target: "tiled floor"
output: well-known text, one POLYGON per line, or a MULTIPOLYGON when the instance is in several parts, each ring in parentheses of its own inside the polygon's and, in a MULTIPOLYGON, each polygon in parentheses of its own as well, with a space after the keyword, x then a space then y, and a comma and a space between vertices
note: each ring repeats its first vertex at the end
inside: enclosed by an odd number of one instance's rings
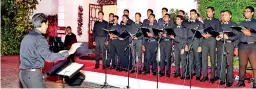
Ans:
MULTIPOLYGON (((19 56, 1 56, 1 87, 4 88, 20 88, 21 86, 19 80, 18 74, 19 70, 19 56)), ((67 84, 64 85, 66 89, 67 88, 100 88, 102 87, 98 84, 91 83, 87 82, 84 82, 81 86, 72 86, 72 87, 67 85, 67 84)), ((58 83, 54 81, 51 81, 46 79, 46 86, 49 88, 62 88, 62 83, 60 82, 58 83)), ((110 87, 113 88, 115 87, 110 87)))

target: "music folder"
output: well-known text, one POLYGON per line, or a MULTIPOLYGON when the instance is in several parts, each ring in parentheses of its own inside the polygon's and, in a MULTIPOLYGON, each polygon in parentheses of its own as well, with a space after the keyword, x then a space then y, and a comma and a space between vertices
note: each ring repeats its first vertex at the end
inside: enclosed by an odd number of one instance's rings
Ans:
POLYGON ((234 32, 230 31, 224 31, 224 35, 225 33, 228 37, 232 37, 236 35, 234 32))
POLYGON ((150 28, 146 27, 141 27, 142 32, 144 36, 144 37, 148 37, 147 32, 150 32, 150 28))
POLYGON ((250 27, 238 26, 231 26, 231 28, 236 30, 240 32, 243 32, 240 30, 245 29, 249 30, 251 33, 255 33, 256 35, 256 33, 255 29, 249 28, 250 27))
POLYGON ((191 30, 193 33, 194 35, 195 33, 195 37, 198 38, 204 37, 202 36, 203 32, 201 31, 192 29, 191 30))
POLYGON ((56 74, 63 76, 66 76, 70 78, 76 73, 84 67, 84 64, 80 64, 75 62, 71 63, 69 63, 66 67, 56 74))
POLYGON ((167 33, 169 35, 174 35, 175 36, 176 35, 174 31, 174 29, 170 28, 164 28, 164 29, 167 33))
POLYGON ((209 28, 204 29, 204 33, 209 33, 209 34, 213 36, 211 37, 217 37, 219 34, 219 32, 215 31, 214 30, 212 27, 207 27, 209 28))
POLYGON ((79 73, 79 71, 85 66, 84 64, 74 63, 76 62, 72 63, 67 60, 60 60, 60 61, 49 70, 48 70, 46 74, 49 76, 60 76, 72 78, 75 74, 79 73))
POLYGON ((158 28, 152 28, 154 35, 155 36, 159 36, 159 33, 162 32, 163 32, 163 30, 158 28))

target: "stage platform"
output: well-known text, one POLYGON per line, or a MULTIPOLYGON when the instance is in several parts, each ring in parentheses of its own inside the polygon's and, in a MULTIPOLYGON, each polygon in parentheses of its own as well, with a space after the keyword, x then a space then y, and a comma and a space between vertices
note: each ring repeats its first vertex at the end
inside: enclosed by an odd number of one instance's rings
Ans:
MULTIPOLYGON (((103 84, 105 79, 105 75, 104 72, 105 72, 101 67, 98 69, 94 69, 95 61, 90 59, 86 60, 86 59, 81 60, 81 59, 76 58, 76 62, 80 63, 85 64, 85 67, 83 68, 84 74, 85 72, 86 77, 85 81, 99 84, 103 84)), ((150 74, 146 75, 135 73, 134 74, 130 74, 130 88, 133 89, 156 89, 157 87, 157 81, 156 83, 157 77, 150 74)), ((171 76, 172 77, 168 78, 164 76, 163 77, 159 77, 159 89, 176 89, 174 88, 183 89, 189 89, 190 80, 182 80, 179 78, 173 78, 171 74, 171 76)), ((119 72, 115 70, 107 70, 107 81, 109 85, 118 87, 122 88, 126 88, 126 87, 128 83, 128 72, 119 72)), ((214 84, 210 84, 209 81, 205 82, 200 82, 195 80, 195 76, 192 80, 192 89, 211 88, 225 88, 225 86, 224 85, 218 86, 218 82, 220 81, 216 81, 214 84)), ((250 88, 250 84, 247 80, 246 83, 246 87, 242 87, 245 88, 250 88)), ((229 88, 236 88, 234 85, 237 84, 237 81, 235 81, 232 87, 229 88)), ((172 74, 174 70, 175 68, 176 67, 172 67, 172 74)))

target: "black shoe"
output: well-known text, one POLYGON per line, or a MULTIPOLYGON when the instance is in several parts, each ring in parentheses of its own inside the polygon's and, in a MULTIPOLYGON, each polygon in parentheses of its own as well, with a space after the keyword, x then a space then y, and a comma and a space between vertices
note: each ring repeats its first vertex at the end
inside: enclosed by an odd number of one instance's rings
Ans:
POLYGON ((186 78, 183 76, 179 78, 182 79, 182 80, 186 78))
POLYGON ((138 74, 142 74, 142 71, 140 70, 139 69, 138 74))
MULTIPOLYGON (((190 76, 188 76, 187 75, 186 80, 189 80, 190 78, 190 76)), ((193 79, 193 76, 191 76, 191 79, 193 79)))
POLYGON ((108 68, 111 66, 109 65, 105 66, 108 68))
POLYGON ((197 73, 193 73, 192 76, 195 76, 196 74, 197 73))
POLYGON ((219 84, 220 85, 224 85, 226 83, 224 81, 220 81, 219 84))
POLYGON ((200 77, 196 77, 196 81, 200 81, 200 77))
POLYGON ((170 74, 166 74, 166 77, 170 78, 170 74))
POLYGON ((95 65, 94 69, 98 69, 100 67, 97 65, 95 65))
POLYGON ((159 73, 160 77, 163 77, 164 75, 164 73, 159 73))
POLYGON ((124 70, 122 71, 128 72, 129 70, 125 68, 121 70, 124 70))
POLYGON ((211 78, 210 80, 210 84, 213 84, 215 81, 215 79, 211 78))
POLYGON ((215 81, 219 80, 219 77, 215 77, 214 79, 215 81))
POLYGON ((136 70, 134 69, 129 73, 133 73, 132 74, 136 72, 136 70))
POLYGON ((174 77, 175 78, 180 77, 180 74, 174 74, 173 78, 174 77))
POLYGON ((115 68, 116 67, 112 66, 111 65, 110 70, 115 69, 115 68))
POLYGON ((227 87, 231 87, 233 83, 227 83, 226 85, 227 87))
POLYGON ((156 72, 153 72, 152 75, 155 76, 156 76, 156 72))
POLYGON ((144 72, 144 75, 150 74, 150 72, 144 72))
POLYGON ((204 77, 202 80, 199 81, 203 82, 208 81, 208 77, 204 77))
POLYGON ((105 65, 104 67, 103 65, 102 69, 106 69, 105 65))
POLYGON ((241 87, 241 86, 245 87, 245 85, 244 81, 240 80, 239 80, 238 84, 234 85, 237 87, 241 87))
POLYGON ((116 67, 116 71, 120 71, 121 69, 118 67, 116 67))

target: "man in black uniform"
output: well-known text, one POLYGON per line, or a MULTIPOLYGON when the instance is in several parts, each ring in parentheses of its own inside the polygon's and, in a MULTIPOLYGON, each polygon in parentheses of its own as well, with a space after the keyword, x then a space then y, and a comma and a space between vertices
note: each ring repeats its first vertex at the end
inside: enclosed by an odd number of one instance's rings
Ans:
POLYGON ((164 20, 163 25, 159 28, 163 28, 164 30, 164 31, 160 40, 160 74, 159 72, 160 76, 160 77, 164 76, 166 72, 166 76, 169 77, 170 77, 171 67, 171 61, 172 57, 171 59, 172 45, 172 41, 170 37, 170 35, 174 35, 172 34, 167 34, 167 30, 166 32, 165 28, 174 28, 174 24, 172 23, 170 23, 170 16, 169 14, 165 14, 163 20, 164 20))
MULTIPOLYGON (((110 52, 110 58, 111 60, 109 60, 109 64, 110 62, 111 61, 111 65, 110 69, 114 69, 121 63, 116 63, 117 61, 117 57, 119 53, 117 52, 118 48, 117 50, 119 42, 118 37, 119 34, 110 33, 109 35, 110 39, 109 46, 110 44, 110 50, 109 48, 110 52)), ((119 17, 116 15, 114 16, 113 17, 113 24, 110 28, 112 31, 113 29, 116 30, 118 33, 120 29, 120 24, 119 26, 118 21, 119 17)), ((118 62, 120 62, 119 60, 118 62)))
POLYGON ((93 32, 93 45, 96 46, 96 60, 95 69, 98 69, 99 68, 100 52, 102 52, 103 56, 102 58, 103 62, 103 67, 102 67, 103 69, 106 68, 106 63, 107 65, 106 60, 107 62, 106 56, 106 52, 108 43, 107 38, 107 32, 102 29, 107 29, 108 27, 108 22, 104 20, 103 19, 104 14, 101 10, 100 12, 99 10, 98 15, 99 20, 94 23, 93 32))
MULTIPOLYGON (((111 45, 107 45, 107 53, 108 51, 107 55, 108 53, 107 58, 107 62, 106 66, 109 67, 110 67, 110 63, 112 59, 111 58, 111 54, 110 49, 111 51, 110 46, 111 45)), ((110 29, 114 23, 114 15, 115 14, 111 13, 109 15, 109 20, 108 24, 107 29, 110 29)), ((110 39, 106 40, 110 42, 108 43, 111 44, 111 43, 110 39)))
MULTIPOLYGON (((133 40, 132 47, 133 47, 132 50, 133 48, 132 52, 133 58, 132 56, 132 61, 133 71, 132 69, 131 73, 135 73, 136 71, 136 57, 138 57, 138 73, 141 74, 142 72, 142 52, 141 48, 142 44, 143 35, 142 35, 138 37, 135 36, 131 39, 133 40)), ((136 23, 132 24, 131 34, 135 35, 137 33, 142 33, 141 29, 140 29, 142 25, 141 18, 141 14, 139 13, 135 13, 135 22, 136 23)))
POLYGON ((49 46, 47 41, 43 35, 44 33, 45 35, 48 27, 47 15, 46 15, 42 13, 36 13, 32 18, 32 23, 35 29, 30 32, 22 39, 20 49, 20 65, 19 69, 20 69, 19 73, 19 77, 23 88, 46 88, 46 86, 43 78, 42 69, 43 69, 45 60, 52 61, 59 59, 64 59, 75 52, 78 47, 80 47, 81 43, 73 43, 69 50, 64 52, 58 53, 53 53, 49 50, 49 46))
MULTIPOLYGON (((189 36, 188 45, 192 44, 192 48, 188 55, 189 55, 189 64, 187 68, 188 68, 188 73, 191 74, 192 70, 193 69, 189 67, 193 67, 193 62, 195 62, 196 67, 195 71, 196 75, 196 80, 200 81, 201 71, 201 62, 200 57, 201 49, 202 37, 197 37, 199 36, 194 37, 194 40, 192 40, 194 34, 190 32, 188 32, 188 38, 189 36)), ((204 27, 202 22, 198 21, 197 18, 197 11, 195 9, 191 9, 193 10, 190 10, 190 19, 186 24, 185 22, 185 27, 189 29, 189 30, 193 30, 193 31, 197 30, 198 31, 203 30, 204 27)), ((186 78, 190 78, 191 75, 187 76, 186 77, 186 78)))
POLYGON ((184 79, 185 77, 186 64, 187 64, 185 56, 185 47, 187 46, 187 42, 188 38, 187 33, 189 30, 185 28, 184 27, 182 24, 183 20, 183 16, 179 15, 177 15, 176 18, 176 22, 177 26, 174 29, 174 33, 177 35, 173 38, 172 36, 172 39, 174 39, 174 47, 175 63, 175 68, 176 66, 175 72, 173 77, 177 77, 181 76, 181 77, 181 79, 184 79), (180 70, 180 64, 182 64, 182 77, 180 71, 180 70))
MULTIPOLYGON (((153 10, 152 9, 148 9, 147 12, 147 14, 148 18, 143 20, 143 26, 145 24, 149 24, 149 17, 152 13, 153 15, 153 10)), ((154 20, 154 23, 157 23, 157 20, 154 20)))
POLYGON ((234 79, 232 78, 234 77, 233 72, 233 62, 234 52, 233 54, 235 42, 237 40, 238 36, 238 32, 232 29, 231 27, 236 25, 235 23, 231 21, 231 15, 232 15, 231 11, 227 10, 224 10, 223 13, 223 20, 221 24, 221 29, 223 30, 219 33, 221 33, 216 39, 217 40, 221 42, 222 42, 221 45, 220 49, 219 49, 224 59, 221 59, 221 63, 220 80, 219 84, 222 85, 226 83, 227 88, 228 87, 232 86, 233 82, 234 79), (224 41, 225 41, 225 45, 224 45, 224 41), (222 33, 223 31, 225 33, 222 33), (226 75, 227 72, 227 77, 226 75), (223 45, 224 47, 223 49, 223 45), (223 52, 224 49, 224 53, 223 52), (230 33, 227 33, 228 32, 230 33), (232 34, 233 33, 235 34, 232 34))
MULTIPOLYGON (((216 65, 215 58, 216 52, 215 54, 216 46, 216 41, 215 37, 212 36, 208 33, 206 33, 201 35, 205 38, 203 38, 202 49, 202 65, 203 79, 201 80, 202 82, 207 81, 208 81, 208 54, 210 55, 211 65, 211 74, 210 83, 214 83, 215 79, 215 71, 216 65)), ((204 24, 205 28, 212 27, 214 31, 215 31, 219 32, 220 30, 220 21, 214 17, 214 8, 212 7, 207 7, 207 19, 204 20, 204 24)))
POLYGON ((165 21, 164 22, 164 17, 167 13, 168 15, 168 9, 164 7, 163 9, 162 7, 162 18, 159 18, 158 21, 159 26, 162 26, 163 25, 165 21))
MULTIPOLYGON (((123 15, 127 15, 129 17, 129 11, 130 10, 126 9, 123 11, 123 15)), ((130 25, 134 23, 130 18, 128 18, 128 24, 130 25)), ((120 24, 124 22, 122 20, 120 24)))
POLYGON ((109 15, 109 24, 112 24, 110 25, 114 24, 114 15, 115 14, 111 13, 109 15))
POLYGON ((178 12, 178 16, 179 15, 183 17, 183 23, 185 23, 189 20, 185 17, 185 11, 183 10, 179 10, 178 12))
POLYGON ((119 45, 117 49, 118 49, 117 51, 119 54, 118 59, 120 62, 118 63, 120 63, 118 68, 120 72, 121 71, 125 71, 128 72, 128 67, 129 59, 128 55, 129 56, 128 50, 129 49, 125 50, 129 43, 129 36, 127 35, 128 36, 123 36, 123 33, 127 33, 125 32, 128 31, 131 29, 131 25, 127 23, 129 22, 128 21, 129 17, 127 15, 123 15, 122 20, 123 23, 120 25, 119 36, 120 34, 119 41, 119 45))
MULTIPOLYGON (((157 64, 156 57, 157 45, 157 41, 156 37, 154 37, 153 31, 154 30, 150 29, 150 32, 147 33, 148 37, 145 37, 144 41, 143 39, 143 44, 142 48, 144 52, 145 50, 144 63, 145 69, 144 73, 145 75, 150 73, 150 66, 152 63, 152 75, 156 76, 157 71, 156 70, 157 66, 156 62, 157 64)), ((158 28, 158 24, 156 23, 155 22, 155 16, 154 14, 150 14, 149 17, 149 23, 147 24, 143 24, 143 27, 154 28, 158 28)))
MULTIPOLYGON (((241 34, 240 35, 238 43, 239 48, 238 49, 237 48, 235 53, 237 54, 237 50, 239 49, 238 55, 240 60, 239 63, 239 82, 236 86, 238 87, 243 86, 245 86, 244 79, 245 81, 245 73, 247 64, 249 59, 251 65, 253 70, 253 78, 256 79, 256 46, 256 33, 253 33, 251 32, 247 29, 243 29, 241 34)), ((254 29, 256 32, 256 20, 253 18, 254 14, 254 8, 251 6, 249 6, 244 9, 244 17, 246 18, 245 21, 241 22, 240 25, 246 27, 254 29)), ((253 88, 256 88, 256 82, 254 79, 253 88)))

